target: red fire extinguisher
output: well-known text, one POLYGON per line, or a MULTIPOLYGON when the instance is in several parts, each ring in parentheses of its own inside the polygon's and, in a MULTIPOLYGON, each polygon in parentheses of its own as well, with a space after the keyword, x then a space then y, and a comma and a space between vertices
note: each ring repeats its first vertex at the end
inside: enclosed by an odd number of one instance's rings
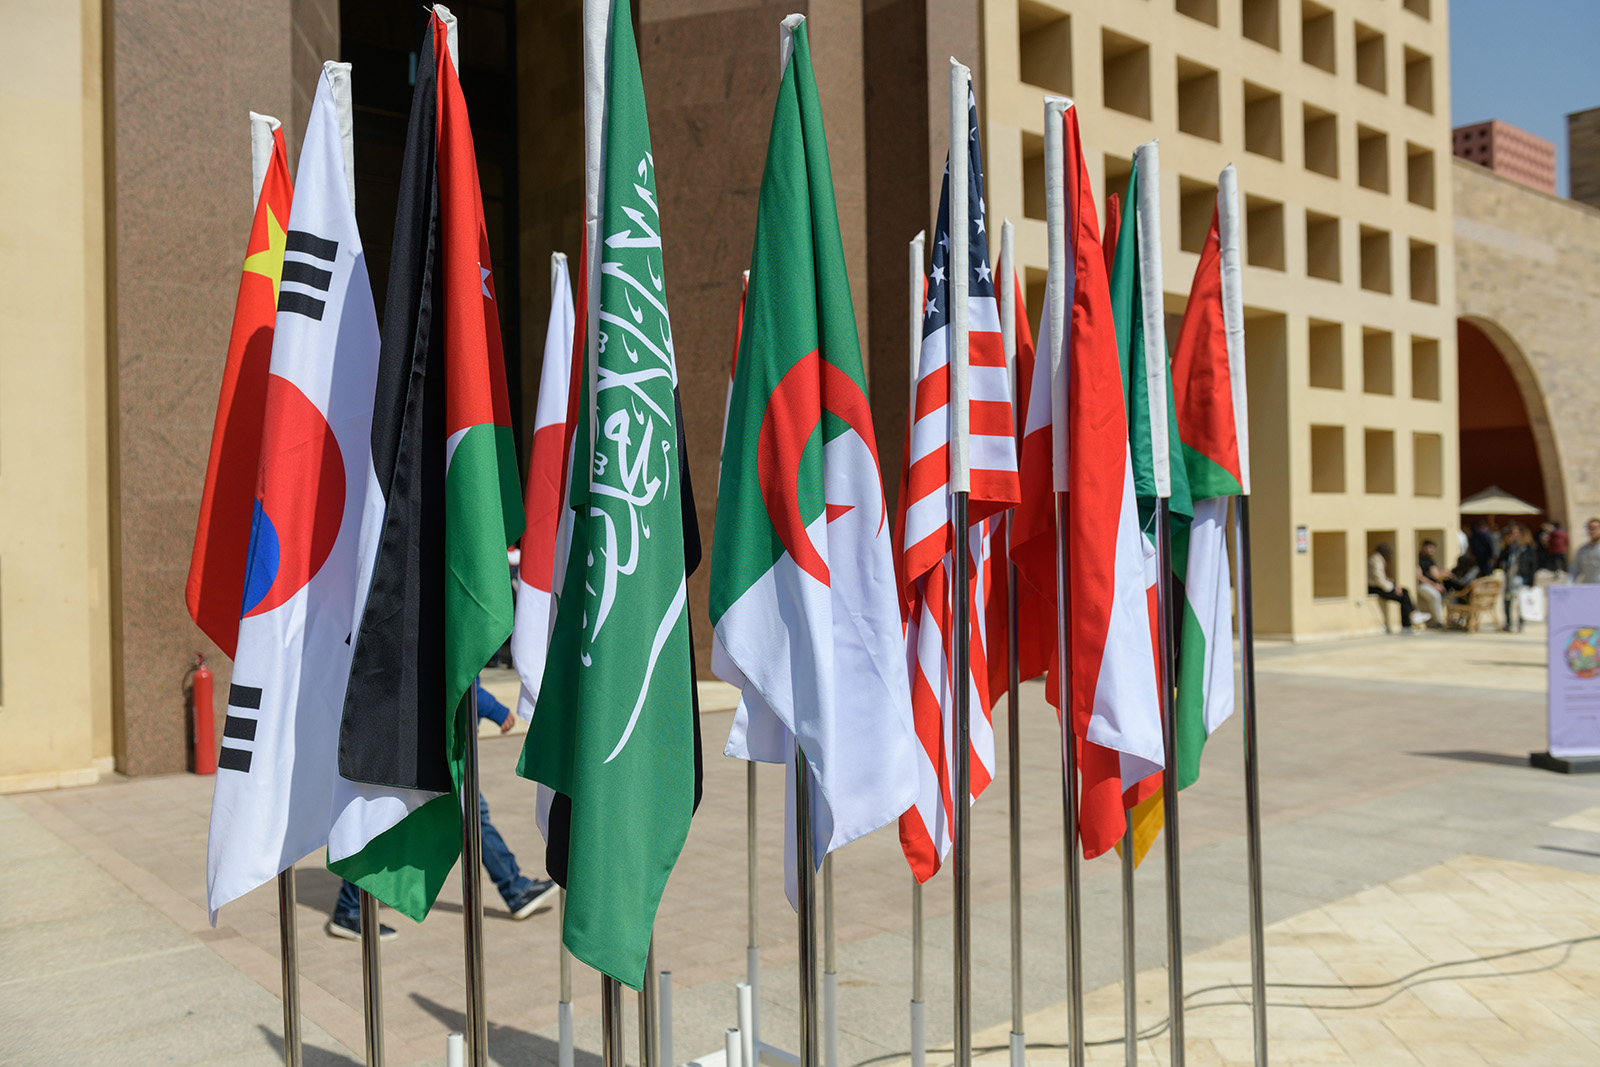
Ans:
POLYGON ((214 676, 204 665, 204 655, 197 652, 191 668, 191 702, 193 718, 193 772, 200 775, 211 775, 216 772, 217 754, 215 735, 213 696, 214 676))

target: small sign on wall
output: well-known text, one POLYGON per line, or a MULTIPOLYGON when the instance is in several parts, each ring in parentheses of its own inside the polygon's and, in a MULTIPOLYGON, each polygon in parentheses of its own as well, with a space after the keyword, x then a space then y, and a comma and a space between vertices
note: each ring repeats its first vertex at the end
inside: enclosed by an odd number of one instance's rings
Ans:
POLYGON ((1310 542, 1308 527, 1301 525, 1296 527, 1295 534, 1295 549, 1297 554, 1308 554, 1310 542))

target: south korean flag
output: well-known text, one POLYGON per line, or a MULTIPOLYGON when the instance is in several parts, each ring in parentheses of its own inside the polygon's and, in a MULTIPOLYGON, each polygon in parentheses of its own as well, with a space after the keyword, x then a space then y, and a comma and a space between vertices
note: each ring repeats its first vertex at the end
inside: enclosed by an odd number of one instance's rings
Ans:
POLYGON ((238 644, 213 800, 207 863, 208 901, 213 925, 220 906, 252 890, 328 841, 339 725, 351 658, 358 585, 358 543, 371 457, 371 425, 379 346, 378 324, 354 211, 351 151, 342 131, 351 130, 350 65, 329 62, 322 69, 303 146, 285 241, 238 644))

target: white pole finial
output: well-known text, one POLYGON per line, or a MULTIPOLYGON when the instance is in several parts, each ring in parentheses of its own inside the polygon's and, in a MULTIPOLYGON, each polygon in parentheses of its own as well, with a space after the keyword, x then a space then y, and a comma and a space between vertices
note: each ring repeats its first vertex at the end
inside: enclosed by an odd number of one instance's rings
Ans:
POLYGON ((909 244, 909 338, 910 422, 915 420, 916 397, 919 378, 922 335, 922 320, 925 300, 924 293, 925 231, 919 231, 909 244))
POLYGON ((1134 156, 1138 171, 1136 226, 1140 273, 1141 317, 1144 339, 1143 356, 1151 431, 1152 467, 1157 497, 1171 497, 1171 482, 1167 404, 1168 376, 1160 220, 1160 174, 1158 144, 1154 139, 1138 146, 1134 156))
POLYGON ((1069 98, 1048 96, 1045 101, 1044 158, 1048 262, 1048 302, 1043 314, 1047 317, 1050 345, 1052 428, 1052 479, 1054 492, 1068 492, 1068 435, 1067 431, 1068 363, 1067 309, 1075 283, 1069 275, 1066 226, 1064 126, 1066 111, 1074 105, 1069 98))
POLYGON ((1242 290, 1242 267, 1237 177, 1234 165, 1228 164, 1219 175, 1217 201, 1223 317, 1229 363, 1234 422, 1238 443, 1242 492, 1250 495, 1249 424, 1246 372, 1245 330, 1243 323, 1242 290))
MULTIPOLYGON (((996 282, 1000 304, 1002 344, 1006 362, 1009 385, 1014 410, 1013 418, 1018 419, 1015 407, 1018 394, 1016 328, 1016 292, 1014 250, 1014 226, 1008 218, 1002 221, 999 267, 996 282)), ((1013 428, 1020 431, 1020 424, 1013 428)))
POLYGON ((968 300, 970 263, 969 162, 969 114, 970 70, 952 57, 950 61, 948 185, 950 190, 948 228, 948 292, 950 371, 949 427, 950 448, 950 492, 957 493, 970 492, 968 376, 969 367, 968 300))
POLYGON ((446 5, 440 4, 435 4, 433 10, 445 27, 447 51, 459 77, 460 73, 460 63, 458 41, 458 24, 457 19, 446 5))
POLYGON ((324 65, 324 74, 329 80, 338 119, 343 151, 346 178, 351 205, 355 204, 355 193, 353 151, 353 109, 351 83, 352 64, 327 60, 324 65))
POLYGON ((252 179, 252 208, 258 203, 274 150, 274 135, 281 125, 277 118, 249 111, 249 120, 251 143, 252 179))
POLYGON ((786 70, 794 49, 793 38, 794 31, 805 21, 805 15, 794 12, 780 21, 780 78, 786 70))

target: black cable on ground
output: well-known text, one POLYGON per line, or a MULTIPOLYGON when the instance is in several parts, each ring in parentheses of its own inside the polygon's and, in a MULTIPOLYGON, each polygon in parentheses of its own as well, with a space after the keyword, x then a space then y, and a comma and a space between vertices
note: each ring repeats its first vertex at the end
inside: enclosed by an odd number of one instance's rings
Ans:
MULTIPOLYGON (((1567 963, 1575 946, 1600 940, 1600 935, 1590 935, 1466 959, 1429 964, 1389 981, 1370 983, 1320 983, 1266 982, 1267 987, 1288 989, 1364 991, 1393 988, 1389 994, 1376 1000, 1360 1004, 1316 1004, 1267 1001, 1269 1007, 1320 1010, 1361 1010, 1380 1006, 1412 988, 1433 982, 1517 977, 1547 972, 1567 963), (1497 961, 1558 948, 1563 950, 1561 957, 1553 962, 1520 970, 1422 977, 1430 972, 1497 961)), ((1204 994, 1227 990, 1244 993, 1250 989, 1249 983, 1221 983, 1185 993, 1186 1010, 1226 1007, 1249 1007, 1253 1004, 1246 996, 1236 1000, 1217 1000, 1194 1004, 1187 1002, 1204 994)), ((1139 1031, 1140 1040, 1154 1039, 1167 1031, 1172 1021, 1168 1018, 1139 1031)), ((908 1051, 885 1054, 857 1062, 853 1067, 865 1067, 910 1056, 908 1051)), ((1085 1042, 1085 1046, 1097 1047, 1123 1044, 1125 1034, 1112 1038, 1085 1042)), ((1058 1050, 1070 1047, 1061 1043, 1027 1042, 1027 1049, 1058 1050)), ((974 1047, 974 1054, 1006 1051, 1010 1045, 974 1047)), ((953 1054, 953 1048, 927 1049, 928 1054, 953 1054)))

